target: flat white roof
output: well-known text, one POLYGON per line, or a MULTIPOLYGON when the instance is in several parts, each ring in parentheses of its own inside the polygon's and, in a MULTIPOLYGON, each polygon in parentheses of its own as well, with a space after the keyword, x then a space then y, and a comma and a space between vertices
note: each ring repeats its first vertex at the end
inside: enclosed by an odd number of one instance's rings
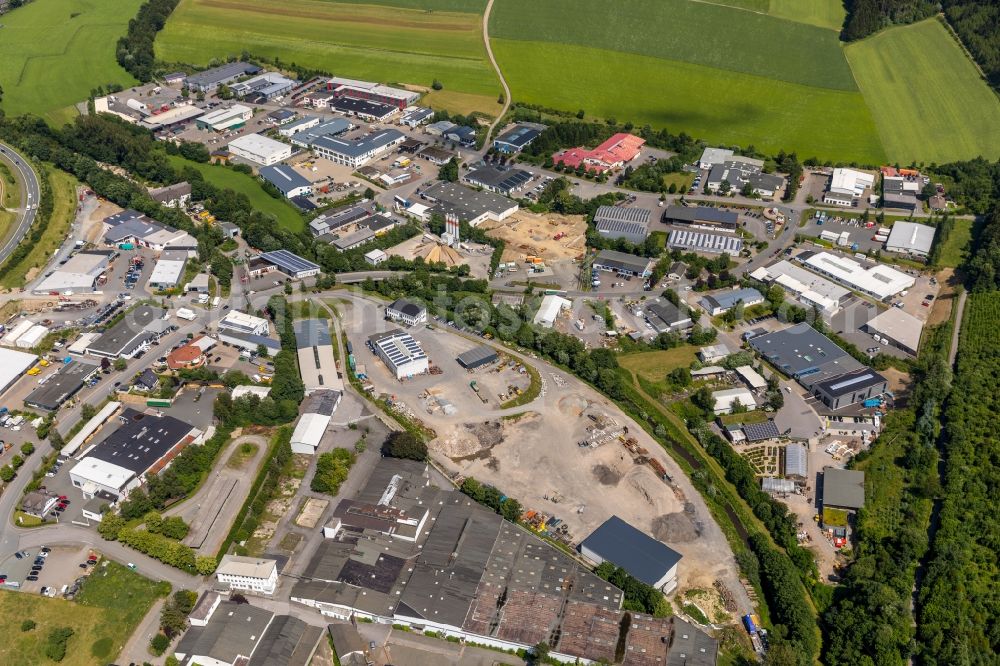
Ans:
POLYGON ((720 164, 734 155, 734 151, 727 149, 710 147, 706 147, 703 152, 699 162, 701 164, 720 164))
POLYGON ((179 281, 184 270, 186 262, 183 260, 161 258, 155 265, 148 281, 151 284, 165 284, 176 285, 179 281))
POLYGON ((89 482, 111 488, 121 489, 136 475, 132 471, 109 462, 91 457, 85 457, 72 468, 71 474, 85 482, 89 482))
POLYGON ((245 114, 252 113, 251 109, 240 104, 236 104, 231 107, 219 109, 201 117, 200 121, 207 124, 216 124, 245 114))
POLYGON ((885 336, 911 350, 917 350, 918 348, 924 322, 899 308, 891 307, 868 321, 867 325, 870 330, 885 336))
POLYGON ((313 448, 317 448, 331 420, 331 416, 313 413, 308 413, 301 416, 293 432, 291 439, 291 444, 304 444, 313 448))
POLYGON ((767 382, 762 375, 756 372, 750 365, 736 367, 735 370, 741 377, 751 388, 756 389, 766 388, 767 382))
POLYGON ((267 386, 241 385, 233 388, 232 393, 232 398, 234 399, 249 395, 255 395, 262 399, 270 393, 271 387, 267 386))
POLYGON ((847 168, 835 168, 832 175, 829 189, 830 193, 849 195, 857 197, 861 196, 866 188, 870 188, 874 185, 875 175, 847 168))
POLYGON ((715 412, 730 411, 734 402, 738 400, 741 404, 749 409, 753 409, 757 406, 751 391, 745 388, 739 387, 738 388, 728 389, 713 392, 712 395, 715 402, 715 412))
POLYGON ((263 157, 270 157, 285 152, 290 152, 291 147, 283 143, 259 134, 248 134, 237 138, 230 142, 229 146, 263 157))
POLYGON ((551 326, 562 309, 570 308, 572 304, 571 301, 557 295, 550 294, 544 297, 542 302, 532 322, 546 326, 551 326))
POLYGON ((34 354, 5 348, 0 348, 0 390, 4 390, 37 362, 38 356, 34 354))
POLYGON ((931 249, 936 230, 934 227, 926 225, 908 222, 896 222, 892 227, 886 245, 886 250, 910 252, 927 255, 931 249))
POLYGON ((914 285, 916 279, 891 267, 879 264, 866 268, 855 260, 825 252, 818 252, 804 261, 806 266, 827 274, 856 289, 884 300, 914 285))
POLYGON ((109 402, 96 414, 87 422, 84 426, 60 451, 61 455, 68 457, 74 455, 83 445, 90 436, 121 407, 121 402, 109 402))
POLYGON ((276 561, 265 559, 227 554, 223 556, 216 570, 216 574, 268 579, 274 574, 276 567, 276 561))
POLYGON ((229 326, 239 330, 254 330, 260 327, 269 325, 267 320, 262 318, 239 311, 232 310, 220 321, 219 325, 224 327, 229 326))
POLYGON ((364 257, 370 259, 377 259, 384 258, 388 255, 382 250, 378 249, 375 249, 365 253, 364 257))

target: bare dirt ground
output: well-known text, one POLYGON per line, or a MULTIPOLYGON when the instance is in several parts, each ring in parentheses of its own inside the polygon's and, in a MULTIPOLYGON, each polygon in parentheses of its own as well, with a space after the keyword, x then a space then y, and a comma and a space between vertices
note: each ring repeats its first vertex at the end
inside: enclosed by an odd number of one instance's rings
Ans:
POLYGON ((315 498, 307 498, 303 504, 299 513, 295 520, 297 525, 311 529, 315 528, 323 513, 329 504, 329 501, 315 498))
POLYGON ((940 289, 927 320, 926 325, 931 326, 943 323, 950 318, 954 301, 956 297, 955 288, 956 281, 955 276, 955 270, 951 268, 946 268, 939 272, 936 276, 940 286, 940 289))
POLYGON ((82 232, 83 239, 91 243, 99 243, 103 229, 103 220, 107 217, 122 211, 123 209, 116 205, 106 201, 101 201, 93 212, 84 220, 82 232))
POLYGON ((452 261, 446 261, 447 257, 458 257, 457 265, 468 264, 472 277, 484 279, 489 277, 489 269, 492 247, 473 244, 475 251, 468 251, 459 247, 451 248, 437 248, 439 244, 436 239, 428 234, 421 234, 386 250, 387 254, 404 258, 412 261, 418 256, 423 257, 425 261, 432 260, 442 260, 449 265, 453 265, 452 261))
POLYGON ((546 262, 575 259, 584 252, 585 242, 586 222, 583 216, 570 216, 547 213, 543 215, 524 210, 520 210, 512 216, 501 222, 485 222, 483 228, 488 231, 490 236, 503 239, 507 244, 502 260, 507 261, 523 262, 527 255, 541 256, 546 262), (553 240, 558 233, 565 234, 558 240, 553 240))

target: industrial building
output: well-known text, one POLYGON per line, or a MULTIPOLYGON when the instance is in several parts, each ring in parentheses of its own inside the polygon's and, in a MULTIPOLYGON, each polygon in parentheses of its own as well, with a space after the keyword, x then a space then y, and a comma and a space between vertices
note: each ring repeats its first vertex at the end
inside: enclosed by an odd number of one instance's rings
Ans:
POLYGON ((663 298, 658 298, 645 304, 645 319, 653 328, 658 333, 674 332, 690 328, 693 324, 689 310, 685 307, 680 307, 663 298))
POLYGON ((368 100, 392 105, 401 110, 415 103, 421 95, 416 92, 387 86, 376 83, 339 77, 332 77, 327 84, 327 89, 332 92, 334 97, 347 96, 358 99, 368 100))
POLYGON ((443 137, 447 140, 465 147, 471 147, 475 146, 477 139, 477 133, 475 128, 465 125, 460 126, 454 125, 443 133, 443 137))
POLYGON ((62 365, 57 372, 48 376, 43 384, 30 393, 24 400, 24 405, 52 412, 56 410, 67 400, 77 393, 92 376, 101 369, 99 365, 73 359, 70 363, 62 365))
POLYGON ((521 190, 532 179, 532 175, 523 169, 515 168, 501 168, 485 164, 467 172, 462 178, 463 182, 504 196, 510 197, 521 190))
POLYGON ((148 190, 150 197, 155 201, 168 208, 173 208, 184 207, 190 200, 192 192, 191 184, 186 181, 159 188, 152 188, 148 190))
POLYGON ((371 203, 360 203, 355 205, 337 209, 328 213, 324 213, 312 220, 309 224, 310 231, 315 236, 336 232, 341 228, 352 224, 356 224, 372 216, 374 212, 371 203))
POLYGON ((853 206, 863 195, 865 191, 870 189, 874 186, 875 176, 871 174, 847 168, 834 168, 827 191, 823 197, 823 202, 828 204, 849 207, 853 206))
POLYGON ((424 123, 429 121, 433 117, 434 113, 432 109, 424 107, 409 107, 404 110, 403 114, 399 120, 400 124, 411 128, 415 128, 424 123))
POLYGON ((25 372, 35 365, 38 359, 37 355, 25 352, 4 348, 0 348, 0 393, 6 392, 25 372))
POLYGON ((715 294, 707 295, 701 299, 700 304, 711 316, 717 316, 722 314, 739 304, 745 307, 750 307, 764 302, 764 297, 756 288, 742 288, 719 292, 715 294))
POLYGON ((184 86, 195 92, 209 93, 215 91, 220 85, 227 84, 243 76, 258 74, 262 68, 252 64, 240 62, 226 64, 187 76, 184 80, 184 86))
POLYGON ((102 283, 102 275, 105 279, 112 251, 85 250, 76 253, 46 277, 33 289, 33 293, 40 294, 64 294, 68 291, 75 293, 86 293, 96 291, 102 283))
POLYGON ((357 117, 372 123, 383 123, 399 112, 399 108, 394 105, 347 96, 330 98, 328 105, 331 109, 349 116, 357 117))
POLYGON ((17 338, 15 344, 18 348, 27 349, 31 349, 37 346, 45 337, 49 332, 49 328, 40 324, 36 324, 29 329, 24 334, 17 338))
POLYGON ((721 164, 730 159, 734 156, 734 151, 729 149, 706 147, 703 151, 702 155, 699 160, 699 168, 703 170, 710 170, 713 166, 721 164))
POLYGON ((280 165, 266 166, 261 168, 258 173, 261 178, 272 185, 286 198, 290 199, 301 196, 309 196, 312 192, 312 183, 289 165, 278 164, 280 165))
POLYGON ((201 443, 204 433, 191 425, 171 416, 145 413, 127 407, 119 416, 120 426, 99 443, 84 450, 79 461, 70 471, 70 478, 73 485, 81 490, 86 500, 98 496, 109 496, 115 499, 124 498, 129 492, 143 483, 147 474, 159 472, 186 446, 201 443))
POLYGON ((646 209, 623 206, 609 206, 605 205, 599 207, 595 213, 593 220, 596 230, 601 237, 611 240, 624 239, 634 244, 640 244, 644 242, 649 233, 650 211, 646 209))
POLYGON ((863 471, 849 470, 831 467, 826 467, 822 475, 822 504, 823 508, 829 507, 847 510, 857 510, 863 507, 865 502, 865 475, 863 471))
POLYGON ((543 127, 533 124, 527 124, 521 123, 507 130, 494 139, 493 146, 498 152, 506 154, 515 154, 521 151, 532 143, 541 133, 543 127))
POLYGON ((186 251, 164 251, 157 260, 148 282, 150 290, 168 290, 178 286, 183 275, 188 256, 186 251))
POLYGON ((297 255, 285 249, 276 250, 267 252, 260 255, 261 259, 276 267, 276 269, 293 279, 302 279, 320 274, 320 266, 297 255))
POLYGON ((893 224, 885 247, 887 251, 927 258, 933 245, 936 228, 931 226, 915 223, 899 221, 893 224))
POLYGON ((891 307, 866 322, 863 328, 867 332, 880 338, 881 342, 894 346, 916 357, 918 351, 924 322, 899 308, 891 307))
POLYGON ((330 332, 327 321, 323 319, 306 319, 293 322, 296 343, 299 368, 306 395, 318 390, 328 389, 340 392, 344 391, 344 384, 337 371, 330 332))
POLYGON ((273 594, 277 587, 278 579, 278 568, 275 560, 226 554, 222 558, 215 572, 216 579, 231 590, 239 590, 268 595, 273 594))
POLYGON ((744 381, 751 390, 760 391, 767 387, 767 380, 750 365, 735 367, 734 371, 744 381))
POLYGON ((665 618, 657 618, 633 612, 625 646, 625 651, 621 666, 714 666, 718 663, 719 641, 706 633, 698 627, 676 616, 665 618))
POLYGON ((393 128, 389 128, 369 134, 359 139, 344 139, 329 135, 321 136, 310 142, 309 146, 317 155, 333 162, 354 168, 362 166, 405 140, 405 135, 393 128))
POLYGON ((537 536, 514 525, 459 492, 442 490, 429 483, 425 463, 384 458, 377 464, 367 484, 354 500, 338 506, 333 521, 323 529, 326 535, 291 592, 291 601, 340 619, 361 619, 440 632, 441 636, 508 650, 526 649, 544 640, 550 643, 552 656, 571 663, 577 658, 613 661, 620 633, 622 592, 537 536))
POLYGON ((641 137, 624 133, 617 133, 593 149, 579 147, 557 152, 552 155, 553 162, 574 169, 581 167, 588 171, 594 171, 598 173, 621 168, 639 156, 641 149, 645 142, 641 137))
POLYGON ((730 187, 729 192, 742 193, 748 187, 750 192, 766 199, 772 198, 784 185, 784 178, 775 174, 769 174, 762 171, 763 161, 740 157, 735 157, 720 164, 712 166, 705 180, 705 187, 711 192, 718 192, 723 189, 723 183, 728 183, 730 187))
POLYGON ((710 229, 730 231, 735 231, 739 225, 739 216, 736 212, 707 206, 697 206, 689 207, 677 205, 669 205, 664 211, 661 219, 664 224, 686 225, 710 229))
POLYGON ((888 380, 877 372, 868 368, 863 368, 859 370, 814 383, 811 388, 812 394, 831 410, 838 410, 882 395, 888 390, 888 380))
POLYGON ((141 305, 127 312, 123 318, 87 345, 85 353, 109 359, 122 358, 132 358, 141 350, 148 349, 151 342, 162 336, 166 331, 169 324, 166 320, 168 314, 166 310, 146 305, 141 305))
POLYGON ((229 107, 221 108, 201 116, 196 121, 196 126, 200 129, 221 132, 242 128, 253 115, 253 110, 240 104, 235 104, 229 107))
POLYGON ((291 436, 290 444, 292 452, 310 455, 315 454, 317 450, 343 395, 342 390, 323 389, 313 391, 304 402, 303 411, 291 436))
POLYGON ((816 308, 825 315, 831 316, 840 310, 852 297, 851 291, 799 266, 793 264, 786 260, 782 260, 770 266, 758 268, 750 274, 750 277, 767 284, 776 284, 807 308, 816 308))
POLYGON ((581 554, 598 565, 607 561, 622 569, 641 582, 668 593, 676 587, 677 570, 682 557, 679 553, 629 524, 617 516, 612 516, 580 543, 579 548, 581 554))
POLYGON ((295 135, 320 125, 320 118, 317 116, 302 116, 296 119, 291 120, 280 125, 277 131, 281 137, 290 138, 295 135))
POLYGON ((697 354, 699 360, 703 363, 713 363, 723 359, 732 353, 728 346, 722 343, 701 347, 697 354))
POLYGON ((281 350, 281 346, 280 342, 264 335, 250 334, 231 330, 220 330, 218 334, 218 339, 223 343, 237 347, 244 351, 252 354, 257 352, 260 347, 263 346, 268 356, 273 357, 281 350))
POLYGON ((547 328, 551 328, 562 311, 570 309, 572 305, 571 301, 555 294, 549 294, 544 297, 533 319, 533 324, 547 328))
POLYGON ((388 255, 383 250, 375 249, 365 253, 364 258, 366 263, 372 266, 377 266, 388 260, 388 255))
POLYGON ((885 301, 914 285, 915 278, 894 268, 881 264, 874 264, 867 268, 856 260, 826 252, 817 252, 807 251, 800 254, 795 258, 807 268, 832 279, 856 291, 860 291, 881 301, 885 301))
POLYGON ((786 375, 795 379, 809 391, 818 383, 862 370, 864 366, 824 335, 818 332, 809 323, 801 323, 784 330, 752 336, 748 341, 751 347, 760 354, 772 365, 786 375))
POLYGON ((712 392, 712 396, 714 403, 714 410, 715 414, 725 414, 732 413, 737 404, 750 410, 756 409, 756 401, 751 391, 742 387, 727 389, 712 392))
POLYGON ((197 240, 187 232, 169 227, 143 217, 138 217, 125 220, 107 229, 104 235, 104 242, 109 245, 115 246, 123 244, 131 244, 149 248, 155 251, 162 251, 166 249, 189 250, 197 250, 197 240))
POLYGON ((515 201, 490 192, 480 192, 457 183, 447 182, 438 182, 423 192, 421 196, 435 203, 430 212, 444 216, 453 215, 475 227, 487 220, 502 221, 515 213, 519 207, 515 201))
POLYGON ((226 314, 218 323, 218 328, 220 332, 225 331, 230 331, 244 334, 264 336, 269 333, 269 324, 266 319, 235 310, 230 310, 226 314))
POLYGON ((273 165, 291 157, 292 147, 286 144, 259 134, 248 134, 236 138, 228 144, 229 151, 234 155, 263 166, 273 165))
POLYGON ((230 90, 238 97, 254 103, 262 103, 287 94, 292 90, 296 82, 277 72, 265 72, 240 82, 231 85, 230 90))
POLYGON ((429 359, 417 341, 409 334, 399 329, 373 335, 368 340, 368 344, 373 351, 385 364, 395 378, 400 380, 427 372, 429 368, 429 359))
POLYGON ((427 322, 427 310, 423 305, 401 298, 386 306, 385 311, 385 318, 394 321, 401 322, 408 326, 416 326, 427 322))
POLYGON ((491 347, 485 345, 481 345, 458 355, 456 359, 460 365, 468 370, 472 370, 492 364, 499 360, 499 356, 496 350, 491 347))
POLYGON ((737 255, 742 251, 744 243, 742 238, 735 235, 705 232, 686 229, 671 229, 669 233, 667 243, 669 247, 683 250, 716 254, 726 253, 733 256, 737 255))
POLYGON ((322 121, 316 117, 308 117, 280 129, 279 134, 288 137, 294 145, 305 148, 311 147, 315 142, 323 137, 337 137, 355 128, 354 124, 343 118, 334 118, 322 121))
POLYGON ((611 250, 601 250, 594 259, 592 266, 598 270, 612 272, 619 274, 645 278, 651 274, 654 261, 647 258, 611 250))

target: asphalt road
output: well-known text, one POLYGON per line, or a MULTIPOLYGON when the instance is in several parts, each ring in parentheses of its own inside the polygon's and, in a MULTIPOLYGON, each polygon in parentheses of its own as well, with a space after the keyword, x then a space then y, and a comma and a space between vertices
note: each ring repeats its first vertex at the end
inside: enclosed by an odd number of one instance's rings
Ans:
POLYGON ((0 264, 4 263, 20 243, 35 220, 40 194, 40 187, 37 175, 24 157, 5 144, 0 144, 0 159, 13 169, 18 176, 21 206, 18 210, 19 218, 12 234, 0 250, 0 264))

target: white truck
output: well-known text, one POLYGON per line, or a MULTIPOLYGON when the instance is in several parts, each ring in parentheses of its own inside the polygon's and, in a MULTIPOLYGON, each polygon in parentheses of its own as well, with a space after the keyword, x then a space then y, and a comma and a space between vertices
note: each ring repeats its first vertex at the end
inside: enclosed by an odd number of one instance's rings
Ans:
POLYGON ((196 318, 196 314, 193 310, 186 308, 179 308, 176 313, 177 317, 188 321, 192 321, 196 318))

